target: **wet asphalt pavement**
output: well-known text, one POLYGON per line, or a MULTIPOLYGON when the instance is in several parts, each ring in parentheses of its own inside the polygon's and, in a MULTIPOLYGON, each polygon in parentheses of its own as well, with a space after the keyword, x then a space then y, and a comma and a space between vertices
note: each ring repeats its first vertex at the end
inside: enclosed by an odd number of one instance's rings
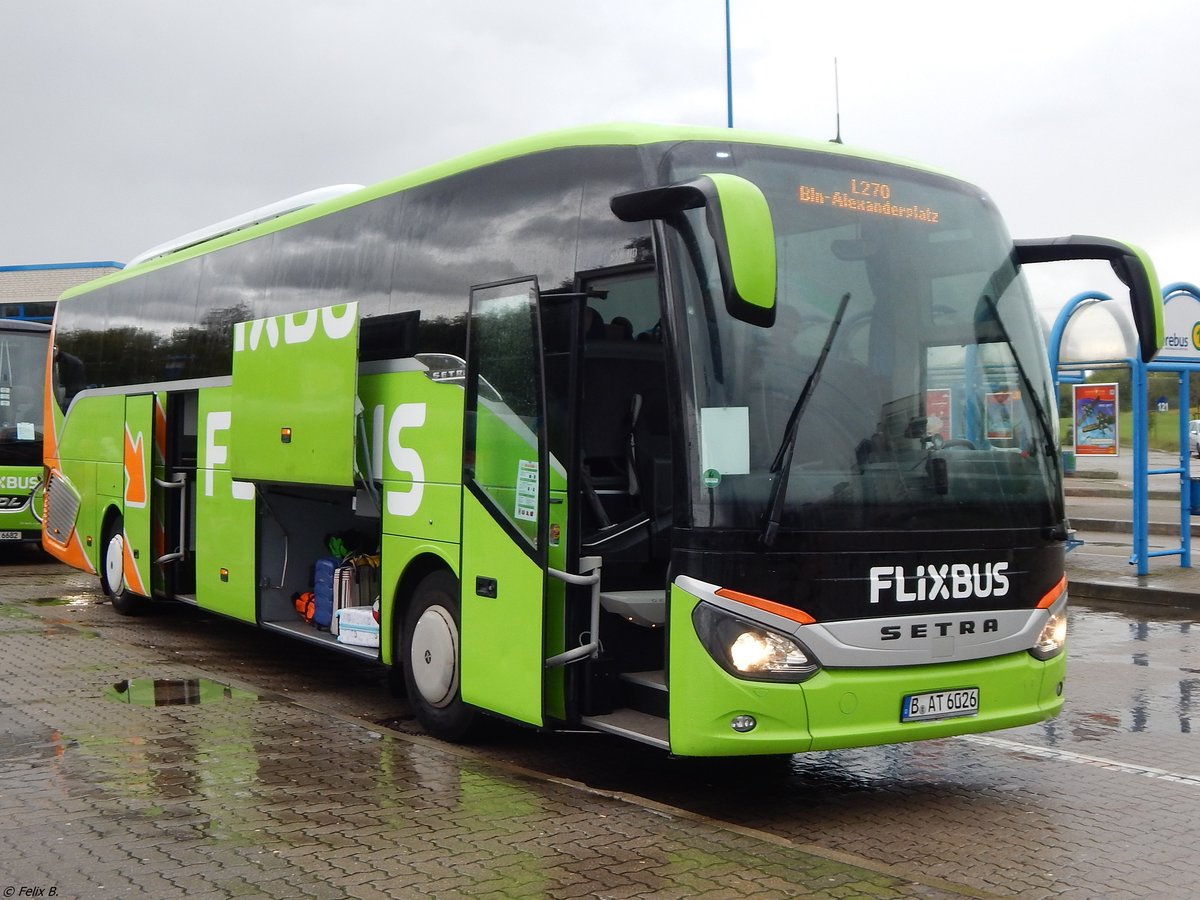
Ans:
POLYGON ((596 734, 543 735, 497 725, 480 745, 456 749, 424 737, 376 666, 173 605, 136 620, 120 617, 98 596, 93 580, 29 554, 7 552, 0 569, 0 888, 57 888, 57 896, 743 896, 945 896, 1190 897, 1200 879, 1194 832, 1200 817, 1200 749, 1192 727, 1200 722, 1200 613, 1076 606, 1072 609, 1067 705, 1061 717, 1036 726, 958 739, 762 760, 678 761, 652 749, 596 734))

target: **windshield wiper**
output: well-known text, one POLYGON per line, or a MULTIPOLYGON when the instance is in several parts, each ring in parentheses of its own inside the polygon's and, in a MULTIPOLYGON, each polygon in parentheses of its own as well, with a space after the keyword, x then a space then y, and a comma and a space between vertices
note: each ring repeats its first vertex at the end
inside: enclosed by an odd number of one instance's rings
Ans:
MULTIPOLYGON (((1047 413, 1010 337, 1007 327, 1001 319, 996 300, 985 291, 981 296, 981 300, 986 304, 994 321, 1010 350, 1020 381, 1034 408, 1044 443, 1042 452, 1048 457, 1054 456, 1055 440, 1047 413)), ((1059 513, 1052 500, 1047 497, 1052 519, 1059 520, 1057 525, 1051 527, 1055 539, 1066 541, 1068 537, 1068 528, 1065 518, 1060 520, 1059 513)), ((1049 468, 1051 472, 1057 474, 1057 465, 1051 464, 1049 468)))
POLYGON ((841 299, 820 354, 799 395, 789 417, 783 439, 771 465, 770 472, 776 476, 772 486, 765 514, 766 523, 760 541, 768 547, 773 545, 778 532, 791 469, 791 463, 798 433, 798 425, 817 383, 851 297, 848 291, 841 299))

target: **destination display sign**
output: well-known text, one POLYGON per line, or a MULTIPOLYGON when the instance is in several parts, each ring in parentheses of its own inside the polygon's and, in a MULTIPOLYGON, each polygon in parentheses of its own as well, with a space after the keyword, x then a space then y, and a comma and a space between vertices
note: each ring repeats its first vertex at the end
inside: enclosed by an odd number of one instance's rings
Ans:
POLYGON ((889 183, 851 177, 838 189, 821 188, 801 183, 796 192, 798 203, 805 205, 820 205, 877 216, 930 224, 937 224, 941 216, 938 210, 918 202, 910 202, 898 194, 889 183))

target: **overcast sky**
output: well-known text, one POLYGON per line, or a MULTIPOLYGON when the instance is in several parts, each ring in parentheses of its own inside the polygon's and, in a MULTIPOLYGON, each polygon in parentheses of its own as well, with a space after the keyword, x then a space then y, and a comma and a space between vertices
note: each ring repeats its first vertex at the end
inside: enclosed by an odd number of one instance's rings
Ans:
MULTIPOLYGON (((726 125, 725 0, 431 0, 108 0, 3 0, 0 9, 0 265, 130 258, 153 244, 257 206, 325 184, 377 181, 502 140, 569 125, 626 120, 726 125)), ((1162 282, 1200 280, 1200 81, 1194 60, 1200 9, 1195 0, 943 2, 806 2, 802 0, 732 0, 734 125, 823 140, 835 135, 834 62, 840 67, 841 133, 847 144, 926 162, 979 184, 993 196, 1017 238, 1091 232, 1139 244, 1154 256, 1162 282)))

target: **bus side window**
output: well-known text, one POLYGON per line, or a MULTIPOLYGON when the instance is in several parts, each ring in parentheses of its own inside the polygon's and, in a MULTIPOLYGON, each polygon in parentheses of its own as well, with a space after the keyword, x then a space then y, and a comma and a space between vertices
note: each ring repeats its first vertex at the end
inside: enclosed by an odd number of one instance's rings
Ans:
POLYGON ((54 380, 55 398, 61 408, 65 411, 73 399, 86 385, 86 376, 82 361, 77 357, 56 348, 54 352, 54 380))

